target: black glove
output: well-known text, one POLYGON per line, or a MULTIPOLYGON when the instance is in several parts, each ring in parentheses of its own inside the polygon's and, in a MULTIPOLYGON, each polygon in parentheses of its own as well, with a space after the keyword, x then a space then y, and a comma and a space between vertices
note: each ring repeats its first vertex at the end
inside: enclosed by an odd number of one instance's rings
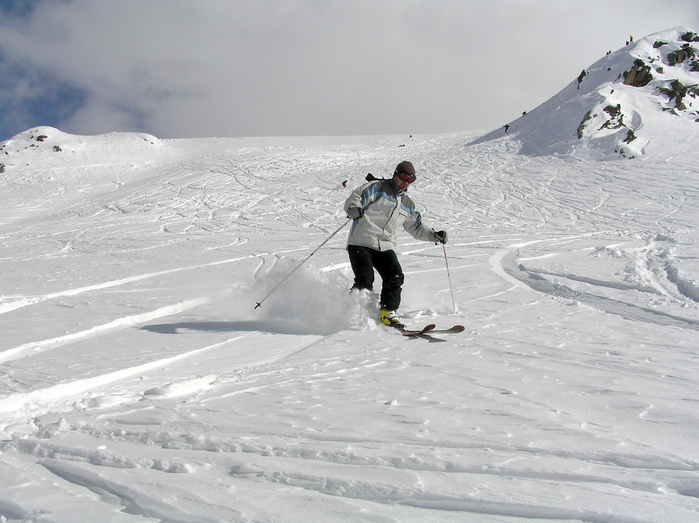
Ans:
POLYGON ((363 208, 356 206, 350 206, 347 212, 348 217, 354 220, 358 220, 359 219, 363 216, 364 212, 363 208))
POLYGON ((435 232, 435 242, 443 244, 446 244, 448 240, 448 236, 446 231, 437 231, 439 232, 435 232))

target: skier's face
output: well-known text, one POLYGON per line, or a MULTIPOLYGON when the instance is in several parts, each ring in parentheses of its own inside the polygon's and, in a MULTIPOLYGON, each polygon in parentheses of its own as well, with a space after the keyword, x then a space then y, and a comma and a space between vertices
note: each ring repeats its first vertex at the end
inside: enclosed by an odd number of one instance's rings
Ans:
POLYGON ((402 173, 394 175, 393 179, 396 184, 402 191, 406 191, 410 185, 414 180, 414 178, 409 176, 402 173))

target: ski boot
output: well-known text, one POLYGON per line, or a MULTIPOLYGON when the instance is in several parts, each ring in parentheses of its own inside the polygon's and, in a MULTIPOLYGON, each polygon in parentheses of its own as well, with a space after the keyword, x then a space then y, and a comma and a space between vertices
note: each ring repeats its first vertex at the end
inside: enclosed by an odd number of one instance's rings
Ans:
POLYGON ((380 310, 380 317, 383 323, 386 325, 396 328, 403 331, 406 327, 401 321, 397 315, 395 311, 385 310, 380 310))

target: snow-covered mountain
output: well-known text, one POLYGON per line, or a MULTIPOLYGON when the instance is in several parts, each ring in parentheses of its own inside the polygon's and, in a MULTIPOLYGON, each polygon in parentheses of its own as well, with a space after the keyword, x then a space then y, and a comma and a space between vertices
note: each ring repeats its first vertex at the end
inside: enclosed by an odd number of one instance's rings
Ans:
POLYGON ((680 135, 696 136, 699 124, 699 35, 689 29, 681 27, 650 35, 608 54, 580 73, 579 77, 551 99, 506 126, 477 139, 474 143, 503 137, 506 133, 514 136, 521 144, 521 153, 528 155, 569 154, 591 148, 595 155, 631 157, 642 155, 648 149, 672 149, 674 143, 666 138, 666 129, 673 129, 671 136, 680 135))
POLYGON ((668 43, 654 47, 657 34, 605 57, 556 98, 485 139, 472 132, 432 136, 327 137, 164 140, 138 132, 76 137, 48 127, 32 128, 0 146, 0 521, 93 523, 99 522, 536 522, 694 523, 699 512, 699 151, 690 92, 679 103, 661 92, 675 79, 692 86, 691 60, 672 66, 659 63, 682 48, 683 30, 662 33, 668 43), (378 324, 375 297, 351 295, 342 203, 367 174, 387 175, 405 158, 417 166, 417 182, 409 189, 426 223, 450 231, 446 249, 401 235, 399 254, 406 276, 401 313, 409 324, 465 325, 466 333, 411 340, 378 324), (641 88, 614 81, 639 58, 650 64, 654 79, 641 88), (559 123, 575 134, 569 147, 552 128, 559 123), (630 130, 638 138, 618 151, 630 130))

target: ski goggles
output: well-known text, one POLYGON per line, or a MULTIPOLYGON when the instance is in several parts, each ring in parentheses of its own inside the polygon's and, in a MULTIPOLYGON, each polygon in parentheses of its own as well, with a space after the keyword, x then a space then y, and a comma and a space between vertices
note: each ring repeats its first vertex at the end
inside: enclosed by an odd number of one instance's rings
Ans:
POLYGON ((404 182, 408 183, 412 184, 411 183, 415 182, 416 178, 416 177, 407 173, 401 172, 399 172, 394 175, 404 182))

